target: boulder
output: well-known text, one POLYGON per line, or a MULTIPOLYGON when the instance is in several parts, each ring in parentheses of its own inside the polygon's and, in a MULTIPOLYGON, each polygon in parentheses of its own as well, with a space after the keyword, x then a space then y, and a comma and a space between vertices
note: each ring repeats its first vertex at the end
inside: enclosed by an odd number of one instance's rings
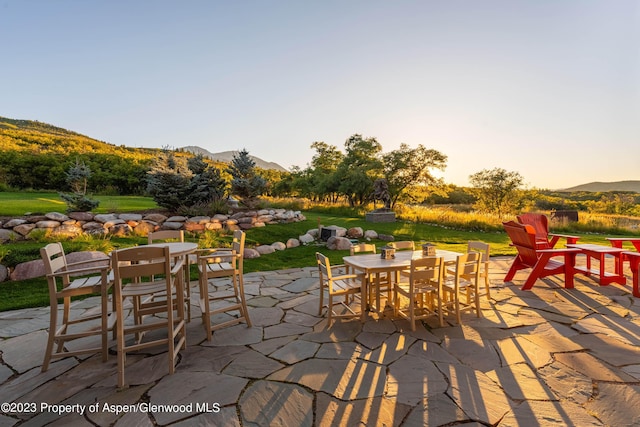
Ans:
POLYGON ((195 232, 205 231, 205 225, 207 224, 203 224, 195 222, 191 222, 187 221, 184 225, 184 231, 195 232))
POLYGON ((111 221, 119 220, 117 216, 113 214, 99 214, 94 216, 94 220, 98 222, 105 223, 111 221))
POLYGON ((44 276, 45 272, 44 263, 42 259, 38 259, 22 263, 16 265, 13 271, 10 276, 11 280, 16 281, 24 280, 44 276))
POLYGON ((374 230, 366 230, 364 233, 364 238, 368 240, 375 239, 379 238, 378 237, 378 233, 374 230))
POLYGON ((145 215, 143 219, 149 221, 157 223, 161 223, 167 220, 167 217, 164 215, 156 213, 145 215))
MULTIPOLYGON (((226 225, 226 229, 230 231, 233 231, 240 230, 240 226, 234 223, 227 223, 226 225)), ((234 220, 230 220, 228 221, 232 221, 234 220)))
POLYGON ((120 214, 118 218, 126 222, 133 221, 139 222, 143 219, 141 214, 120 214))
MULTIPOLYGON (((73 252, 66 255, 67 263, 72 263, 93 260, 99 261, 100 260, 108 260, 109 256, 102 252, 98 251, 84 251, 80 252, 73 252)), ((86 267, 91 267, 95 266, 97 267, 105 265, 104 262, 98 262, 94 263, 89 263, 86 267)))
POLYGON ((223 227, 222 223, 218 222, 210 222, 206 224, 205 225, 205 229, 208 230, 219 230, 223 228, 223 227))
POLYGON ((93 221, 94 217, 90 212, 71 212, 67 215, 72 219, 74 219, 78 221, 93 221))
POLYGON ((229 218, 229 216, 228 215, 220 214, 215 214, 212 219, 213 220, 223 222, 227 221, 229 218))
POLYGON ((138 224, 134 229, 135 234, 143 236, 147 235, 151 232, 153 232, 157 229, 157 224, 144 220, 138 224))
POLYGON ((270 245, 274 248, 274 249, 280 251, 285 250, 287 246, 282 242, 275 242, 270 245))
POLYGON ((315 241, 315 238, 309 234, 305 234, 300 236, 299 237, 299 241, 303 244, 307 244, 311 243, 315 241))
POLYGON ((125 221, 121 219, 117 218, 116 219, 105 221, 103 224, 104 228, 108 228, 107 229, 117 225, 125 224, 125 221))
POLYGON ((183 216, 174 216, 167 218, 166 221, 171 222, 185 222, 187 219, 187 217, 183 216))
POLYGON ((260 257, 260 253, 255 249, 249 248, 245 248, 243 254, 244 258, 247 259, 253 259, 258 258, 260 257))
POLYGON ((28 223, 26 220, 22 219, 11 219, 4 224, 3 227, 8 229, 9 228, 13 228, 28 223))
POLYGON ((69 220, 68 216, 64 214, 56 212, 50 212, 45 215, 46 218, 53 221, 63 222, 69 220))
MULTIPOLYGON (((17 281, 22 280, 45 276, 46 272, 45 271, 43 259, 39 259, 18 264, 11 274, 11 280, 17 281)), ((83 252, 74 252, 66 255, 67 263, 69 264, 82 261, 93 260, 101 260, 108 259, 107 255, 98 251, 85 251, 83 252)), ((104 262, 98 262, 94 264, 90 263, 85 267, 100 266, 104 265, 104 262)))
POLYGON ((193 217, 186 220, 186 224, 192 223, 203 224, 203 225, 209 222, 212 219, 208 216, 195 216, 197 217, 193 217))
POLYGON ((352 243, 348 238, 342 237, 332 236, 327 241, 327 249, 332 250, 350 250, 352 243))
POLYGON ((264 255, 273 253, 277 250, 270 245, 262 245, 255 248, 257 252, 261 255, 264 255))
POLYGON ((83 230, 80 226, 76 225, 63 225, 53 230, 52 234, 58 237, 75 237, 83 234, 83 230))
POLYGON ((102 223, 91 221, 93 222, 88 222, 82 225, 82 229, 86 232, 94 232, 97 230, 104 230, 104 227, 102 223))
POLYGON ((44 221, 39 221, 36 223, 36 227, 39 228, 55 228, 60 227, 61 223, 57 221, 47 220, 42 220, 44 221))
POLYGON ((363 234, 363 229, 360 227, 352 227, 347 230, 347 232, 346 236, 349 238, 358 239, 363 237, 364 233, 363 234))
POLYGON ((161 229, 172 230, 179 230, 183 227, 184 223, 182 222, 166 221, 161 225, 161 229))
POLYGON ((23 236, 25 236, 29 234, 36 226, 35 224, 27 223, 16 226, 16 227, 13 228, 13 231, 23 236))
POLYGON ((0 282, 2 282, 6 281, 9 276, 8 270, 6 266, 0 264, 0 282))
POLYGON ((128 224, 124 223, 125 224, 117 224, 109 228, 109 232, 111 235, 118 236, 126 236, 132 233, 132 229, 128 224))
POLYGON ((287 240, 286 245, 287 248, 293 248, 298 247, 300 246, 300 242, 298 239, 292 238, 287 240))
POLYGON ((380 240, 387 241, 394 241, 395 239, 393 235, 379 234, 378 237, 380 240))

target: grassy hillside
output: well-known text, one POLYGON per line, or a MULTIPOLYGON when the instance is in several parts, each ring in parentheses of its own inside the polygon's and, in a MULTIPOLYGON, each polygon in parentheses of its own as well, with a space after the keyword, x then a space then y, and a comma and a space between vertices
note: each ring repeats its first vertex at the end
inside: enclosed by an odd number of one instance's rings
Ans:
POLYGON ((82 135, 78 133, 37 121, 21 120, 0 117, 0 148, 4 151, 28 152, 36 154, 60 154, 83 153, 95 153, 115 155, 127 158, 150 159, 158 153, 159 149, 130 148, 122 146, 117 146, 82 135))

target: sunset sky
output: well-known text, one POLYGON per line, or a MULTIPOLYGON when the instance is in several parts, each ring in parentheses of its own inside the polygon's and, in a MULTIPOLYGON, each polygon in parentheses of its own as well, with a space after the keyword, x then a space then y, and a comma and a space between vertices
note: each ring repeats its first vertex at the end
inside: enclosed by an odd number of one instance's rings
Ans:
POLYGON ((245 149, 251 154, 287 167, 306 167, 314 154, 309 145, 320 140, 343 149, 345 140, 354 133, 377 138, 386 153, 403 143, 437 149, 449 157, 443 177, 446 182, 466 186, 470 174, 495 167, 520 172, 529 187, 558 189, 593 181, 640 180, 640 0, 381 1, 158 1, 0 0, 0 37, 2 44, 0 116, 50 123, 116 145, 136 147, 179 147, 196 144, 212 152, 245 149))

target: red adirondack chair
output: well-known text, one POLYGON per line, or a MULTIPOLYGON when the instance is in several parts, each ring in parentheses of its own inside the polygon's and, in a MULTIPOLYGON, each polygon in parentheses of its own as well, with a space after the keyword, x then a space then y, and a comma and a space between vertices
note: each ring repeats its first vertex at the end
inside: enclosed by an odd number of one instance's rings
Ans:
POLYGON ((518 253, 504 279, 504 282, 511 281, 517 272, 524 269, 532 269, 521 290, 528 290, 532 288, 537 279, 552 275, 565 274, 565 288, 574 288, 573 282, 575 259, 576 255, 581 250, 572 248, 554 249, 539 249, 536 240, 536 233, 534 227, 528 224, 521 224, 514 221, 503 222, 503 227, 509 236, 518 253), (562 257, 564 261, 559 261, 554 258, 562 257))
POLYGON ((538 249, 553 249, 558 241, 562 238, 566 239, 567 244, 577 243, 579 236, 549 233, 549 223, 546 215, 538 213, 525 213, 517 216, 518 222, 522 224, 529 224, 535 229, 536 245, 538 249))

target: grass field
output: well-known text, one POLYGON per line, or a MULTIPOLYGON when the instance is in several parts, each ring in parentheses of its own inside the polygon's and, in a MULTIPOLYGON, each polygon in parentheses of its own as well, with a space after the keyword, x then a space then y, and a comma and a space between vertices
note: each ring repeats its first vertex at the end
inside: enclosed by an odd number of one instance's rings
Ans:
MULTIPOLYGON (((58 193, 52 192, 0 192, 0 216, 10 217, 15 216, 20 216, 31 213, 65 212, 67 208, 66 204, 60 197, 58 193)), ((94 211, 95 213, 118 212, 128 212, 158 208, 154 200, 148 197, 136 196, 95 196, 94 198, 100 201, 100 205, 94 211)))
MULTIPOLYGON (((324 211, 306 210, 307 221, 294 223, 272 225, 247 231, 246 246, 251 247, 296 238, 321 224, 325 226, 334 225, 345 227, 361 227, 365 230, 372 229, 381 234, 393 235, 396 240, 412 240, 417 243, 434 242, 438 248, 462 252, 466 250, 468 240, 481 240, 490 244, 492 256, 516 254, 507 236, 501 229, 500 222, 494 219, 492 223, 485 223, 475 216, 442 216, 442 211, 433 212, 431 217, 424 216, 417 221, 401 220, 394 223, 367 223, 362 215, 343 213, 337 214, 324 211)), ((332 263, 340 263, 348 251, 327 251, 324 245, 311 244, 273 253, 259 258, 245 260, 245 272, 277 270, 315 265, 315 252, 319 251, 329 256, 332 263)), ((48 289, 44 277, 20 282, 0 282, 0 311, 48 305, 48 289)), ((0 193, 0 216, 19 216, 27 212, 64 212, 66 207, 54 192, 27 192, 23 193, 0 193)), ((146 243, 146 237, 83 237, 62 242, 66 252, 97 250, 107 253, 111 250, 146 243)), ((40 258, 39 249, 46 244, 47 240, 35 241, 12 241, 0 245, 0 263, 11 268, 19 263, 40 258)), ((156 204, 148 197, 104 196, 98 198, 102 201, 98 212, 132 212, 155 208, 156 204)), ((186 235, 187 240, 199 243, 200 247, 214 247, 229 244, 231 235, 210 232, 204 235, 186 235)), ((593 234, 587 231, 573 233, 582 236, 580 242, 606 244, 603 234, 593 234)), ((387 243, 376 239, 375 243, 379 248, 387 243)), ((192 279, 196 280, 196 271, 192 269, 192 279)))

